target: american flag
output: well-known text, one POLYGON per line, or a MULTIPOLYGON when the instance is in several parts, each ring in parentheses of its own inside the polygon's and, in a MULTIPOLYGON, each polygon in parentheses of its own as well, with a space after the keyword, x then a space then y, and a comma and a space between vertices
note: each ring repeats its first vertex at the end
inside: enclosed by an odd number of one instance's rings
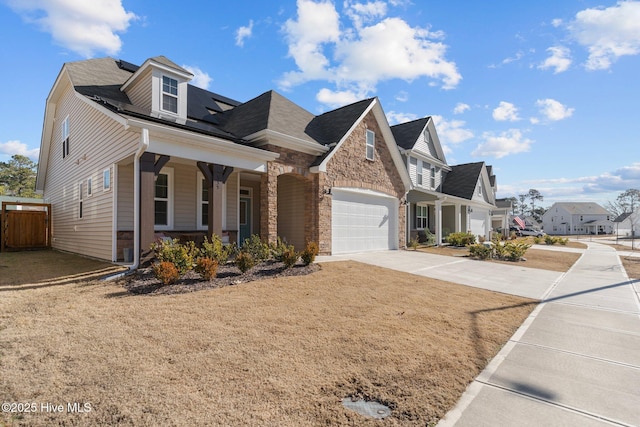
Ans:
POLYGON ((512 219, 521 227, 519 228, 525 228, 526 226, 525 222, 518 216, 516 216, 512 219))

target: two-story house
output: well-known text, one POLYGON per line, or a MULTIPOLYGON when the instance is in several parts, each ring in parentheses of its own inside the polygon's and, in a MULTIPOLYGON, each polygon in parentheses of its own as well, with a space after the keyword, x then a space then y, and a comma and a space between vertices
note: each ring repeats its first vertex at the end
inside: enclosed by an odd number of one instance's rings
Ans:
POLYGON ((497 189, 496 179, 491 167, 482 162, 471 163, 451 166, 448 165, 431 116, 420 119, 393 126, 391 128, 412 182, 412 188, 407 197, 409 205, 408 214, 408 234, 410 239, 415 238, 421 239, 427 229, 436 236, 436 242, 441 242, 450 232, 468 232, 486 239, 490 239, 493 223, 504 224, 507 211, 496 209, 495 196, 497 189))
POLYGON ((254 233, 271 243, 279 236, 301 249, 309 241, 317 242, 323 254, 402 248, 405 244, 405 200, 411 181, 378 98, 371 98, 316 116, 272 90, 243 103, 191 85, 192 74, 163 56, 148 59, 140 66, 106 57, 64 64, 47 98, 36 187, 52 207, 52 247, 111 261, 123 260, 126 247, 132 250, 134 267, 159 233, 180 238, 196 238, 213 233, 239 243, 254 233))
POLYGON ((614 230, 613 215, 597 203, 591 202, 556 202, 547 210, 543 216, 543 224, 544 230, 547 234, 562 235, 593 234, 611 234, 614 230))

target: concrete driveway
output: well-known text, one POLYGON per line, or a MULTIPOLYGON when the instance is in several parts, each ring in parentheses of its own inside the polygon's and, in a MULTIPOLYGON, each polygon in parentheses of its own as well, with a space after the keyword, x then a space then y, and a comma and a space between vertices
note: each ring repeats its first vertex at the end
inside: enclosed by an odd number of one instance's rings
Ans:
POLYGON ((588 248, 568 273, 557 273, 406 251, 382 252, 336 257, 320 258, 325 262, 335 259, 350 259, 416 274, 518 295, 543 299, 540 304, 486 368, 469 386, 457 404, 439 423, 438 427, 519 426, 640 426, 640 281, 629 281, 614 249, 598 243, 588 243, 588 248))

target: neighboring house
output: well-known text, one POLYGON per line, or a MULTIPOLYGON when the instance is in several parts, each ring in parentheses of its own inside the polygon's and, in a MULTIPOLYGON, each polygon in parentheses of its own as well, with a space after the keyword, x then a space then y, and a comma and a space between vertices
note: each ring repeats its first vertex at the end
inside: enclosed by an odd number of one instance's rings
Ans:
POLYGON ((502 213, 495 204, 496 180, 491 167, 481 162, 451 166, 447 164, 432 118, 426 117, 417 120, 393 126, 391 128, 412 181, 412 188, 407 197, 409 203, 408 214, 409 238, 417 238, 427 230, 436 235, 436 242, 441 242, 450 232, 463 232, 468 231, 489 240, 494 221, 501 224, 507 219, 501 217, 502 213))
POLYGON ((502 232, 503 236, 508 237, 510 234, 509 230, 512 225, 512 220, 513 204, 512 199, 508 198, 504 198, 500 199, 495 199, 495 207, 492 211, 492 228, 495 230, 499 230, 502 232))
POLYGON ((543 216, 543 224, 544 230, 547 234, 558 235, 599 234, 610 234, 614 231, 613 218, 612 214, 596 203, 590 202, 556 202, 547 210, 543 216))
POLYGON ((133 248, 135 265, 141 252, 146 251, 159 233, 175 237, 196 239, 213 232, 232 242, 241 242, 253 233, 272 243, 279 235, 300 250, 308 241, 318 242, 322 255, 405 247, 405 197, 411 182, 378 98, 368 99, 316 116, 271 90, 244 103, 189 85, 192 74, 161 55, 147 60, 140 66, 110 58, 92 59, 64 64, 47 98, 36 188, 52 206, 54 248, 114 261, 123 259, 123 248, 133 248))
POLYGON ((620 237, 636 237, 640 236, 640 209, 636 211, 624 213, 619 216, 613 220, 615 229, 615 233, 620 237))

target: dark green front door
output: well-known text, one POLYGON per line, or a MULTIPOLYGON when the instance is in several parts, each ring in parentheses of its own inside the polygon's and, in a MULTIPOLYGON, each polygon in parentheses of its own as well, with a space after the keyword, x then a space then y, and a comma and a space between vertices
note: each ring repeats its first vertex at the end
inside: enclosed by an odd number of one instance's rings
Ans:
POLYGON ((251 223, 252 225, 251 210, 251 197, 240 197, 239 208, 239 240, 238 244, 241 246, 245 239, 247 239, 251 236, 252 230, 251 223))

